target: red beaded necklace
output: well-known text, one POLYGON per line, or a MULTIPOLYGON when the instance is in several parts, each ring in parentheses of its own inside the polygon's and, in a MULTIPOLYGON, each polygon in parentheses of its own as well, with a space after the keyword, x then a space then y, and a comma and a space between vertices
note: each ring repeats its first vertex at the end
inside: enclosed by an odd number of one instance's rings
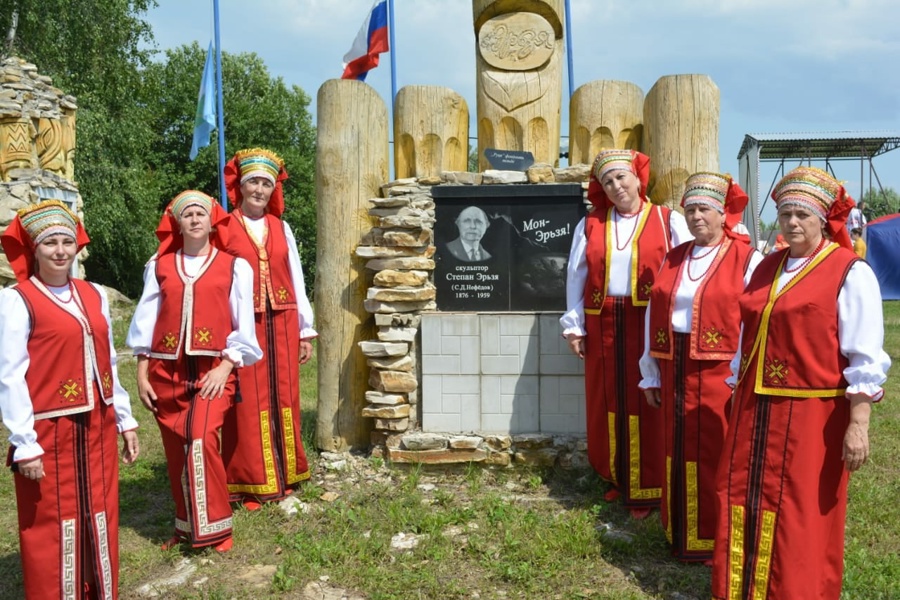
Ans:
POLYGON ((618 209, 614 208, 615 213, 621 218, 618 220, 614 219, 616 249, 619 251, 623 251, 630 243, 636 232, 639 222, 636 218, 641 214, 643 206, 642 202, 639 209, 637 212, 625 214, 618 211, 618 209), (630 234, 623 245, 619 246, 619 221, 623 219, 626 220, 630 220, 634 219, 634 224, 630 234))
MULTIPOLYGON (((193 279, 195 276, 188 274, 186 268, 185 260, 184 258, 185 254, 183 250, 180 253, 180 258, 181 272, 189 279, 193 279)), ((199 273, 203 271, 207 264, 211 260, 213 253, 214 248, 210 247, 200 268, 197 272, 199 273)))
POLYGON ((687 274, 690 281, 695 282, 702 280, 710 269, 715 260, 710 262, 699 276, 695 277, 692 275, 691 268, 694 261, 698 261, 704 259, 712 253, 718 250, 722 243, 721 240, 720 242, 712 246, 705 252, 697 256, 693 256, 693 252, 694 248, 701 247, 693 244, 688 255, 687 274))
POLYGON ((794 273, 799 271, 806 267, 816 256, 826 244, 826 238, 823 236, 819 243, 810 255, 793 268, 788 268, 786 260, 783 269, 783 273, 794 273))

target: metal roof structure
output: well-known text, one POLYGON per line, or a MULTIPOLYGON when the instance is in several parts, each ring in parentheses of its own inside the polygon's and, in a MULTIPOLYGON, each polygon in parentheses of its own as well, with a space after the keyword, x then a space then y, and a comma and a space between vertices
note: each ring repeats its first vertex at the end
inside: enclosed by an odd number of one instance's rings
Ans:
MULTIPOLYGON (((864 166, 868 161, 871 182, 873 176, 881 187, 872 159, 900 147, 900 131, 838 131, 836 132, 756 134, 746 134, 738 154, 739 170, 739 182, 750 198, 750 202, 744 214, 744 220, 748 225, 754 244, 759 240, 759 163, 764 162, 780 162, 776 178, 772 183, 772 188, 780 176, 784 175, 786 161, 792 161, 810 164, 814 161, 825 161, 824 169, 833 172, 829 162, 841 160, 860 160, 860 187, 863 188, 864 166)), ((764 198, 771 193, 771 188, 764 198)))
POLYGON ((840 132, 758 134, 746 134, 737 158, 740 160, 754 145, 760 148, 759 159, 763 161, 789 159, 849 159, 872 158, 900 147, 900 131, 844 131, 840 132))

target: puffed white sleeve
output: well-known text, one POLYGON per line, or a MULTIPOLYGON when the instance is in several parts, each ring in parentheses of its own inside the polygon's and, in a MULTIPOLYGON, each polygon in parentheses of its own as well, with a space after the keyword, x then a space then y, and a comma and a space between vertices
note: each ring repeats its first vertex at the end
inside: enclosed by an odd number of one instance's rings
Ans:
POLYGON ((253 273, 252 268, 247 261, 241 258, 235 258, 234 275, 229 295, 229 305, 232 323, 232 332, 226 337, 226 348, 221 352, 238 367, 253 365, 262 358, 263 353, 257 341, 254 316, 253 289, 253 273))
POLYGON ((295 237, 288 223, 282 220, 288 247, 289 261, 291 272, 291 276, 294 286, 299 315, 300 339, 309 339, 317 337, 317 333, 313 327, 313 311, 307 295, 302 267, 295 237))
POLYGON ((687 226, 684 216, 680 213, 673 210, 670 215, 670 221, 669 226, 672 239, 672 248, 676 247, 681 244, 694 239, 687 226))
POLYGON ((657 359, 650 355, 649 325, 650 317, 650 306, 653 301, 649 302, 645 312, 644 333, 644 351, 639 361, 639 366, 642 378, 639 384, 639 388, 643 390, 660 388, 661 386, 659 365, 657 359))
POLYGON ((143 279, 144 283, 142 294, 135 309, 126 339, 127 346, 131 348, 135 355, 149 355, 152 344, 152 337, 159 311, 160 293, 158 282, 156 276, 156 259, 154 255, 145 266, 143 279))
POLYGON ((108 327, 108 340, 110 349, 111 365, 113 384, 113 403, 116 417, 117 429, 119 433, 136 429, 138 428, 138 423, 132 413, 130 399, 128 393, 121 384, 118 373, 117 364, 117 355, 113 339, 113 331, 107 293, 101 285, 91 283, 101 296, 101 310, 108 327))
POLYGON ((10 431, 9 442, 14 448, 13 460, 17 462, 41 456, 45 453, 37 440, 37 435, 34 429, 34 416, 33 407, 25 378, 30 362, 27 350, 27 344, 31 329, 30 317, 23 299, 15 290, 9 288, 0 290, 0 339, 4 340, 0 348, 0 411, 4 425, 10 431))
POLYGON ((567 310, 560 319, 563 335, 574 334, 580 336, 586 335, 584 324, 583 297, 588 275, 587 269, 586 252, 587 242, 585 232, 585 220, 583 217, 574 230, 567 268, 566 293, 566 302, 567 310))
POLYGON ((884 334, 882 304, 880 289, 876 276, 869 265, 863 261, 858 261, 853 264, 846 277, 838 296, 838 313, 839 321, 838 332, 840 351, 849 361, 849 366, 842 371, 849 385, 847 394, 863 393, 877 402, 883 397, 882 385, 886 380, 891 361, 883 349, 884 334))
POLYGON ((743 278, 743 282, 745 289, 748 284, 755 270, 762 261, 764 257, 763 254, 753 249, 750 256, 748 265, 743 278))

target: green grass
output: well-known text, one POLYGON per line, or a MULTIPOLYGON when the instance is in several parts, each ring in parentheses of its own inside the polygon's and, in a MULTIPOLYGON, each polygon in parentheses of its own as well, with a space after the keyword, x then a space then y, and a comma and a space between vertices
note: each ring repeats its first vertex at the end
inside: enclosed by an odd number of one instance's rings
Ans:
MULTIPOLYGON (((709 597, 709 570, 702 566, 681 564, 671 558, 657 518, 633 522, 618 504, 601 500, 606 487, 591 473, 562 472, 549 469, 486 469, 476 464, 431 469, 412 466, 390 468, 379 458, 355 460, 356 469, 315 474, 297 495, 311 510, 291 518, 273 505, 256 512, 235 511, 235 549, 222 557, 209 550, 191 554, 198 569, 187 585, 166 592, 162 597, 175 599, 298 598, 307 584, 326 576, 329 584, 360 593, 373 600, 429 598, 442 599, 501 598, 633 600, 709 597), (423 536, 417 548, 406 551, 391 550, 391 538, 400 533, 423 536), (633 537, 631 542, 613 540, 598 533, 598 525, 606 524, 633 537), (337 500, 322 499, 325 491, 338 492, 337 500)), ((870 433, 872 452, 870 462, 850 480, 843 600, 884 600, 900 598, 900 483, 900 403, 900 379, 895 375, 886 383, 886 400, 874 408, 870 433)), ((121 470, 121 597, 134 599, 140 586, 171 574, 184 555, 178 551, 162 552, 157 546, 171 534, 173 512, 157 428, 134 394, 134 361, 124 360, 120 366, 123 383, 131 391, 141 427, 142 456, 136 465, 121 470)), ((0 501, 10 509, 0 512, 0 600, 22 596, 12 479, 8 471, 0 475, 0 501)), ((311 462, 318 458, 313 450, 316 389, 316 359, 302 368, 303 432, 311 462)), ((900 359, 900 303, 885 303, 886 349, 896 364, 900 359)))

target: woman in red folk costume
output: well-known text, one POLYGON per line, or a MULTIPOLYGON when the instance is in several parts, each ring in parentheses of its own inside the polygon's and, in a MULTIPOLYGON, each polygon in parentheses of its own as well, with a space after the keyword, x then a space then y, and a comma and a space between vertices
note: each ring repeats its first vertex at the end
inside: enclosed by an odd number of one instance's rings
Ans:
POLYGON ((890 359, 883 350, 883 318, 879 285, 870 267, 852 252, 844 222, 853 202, 839 182, 820 169, 800 167, 787 174, 774 188, 779 224, 789 248, 769 254, 758 266, 740 300, 741 342, 731 368, 738 375, 729 426, 717 475, 718 516, 712 578, 712 597, 722 600, 838 600, 841 594, 848 474, 864 465, 869 453, 868 426, 872 403, 881 399, 890 359))
POLYGON ((219 241, 225 251, 248 261, 253 269, 253 297, 257 338, 264 349, 263 360, 239 373, 239 401, 227 419, 223 431, 223 453, 232 500, 241 500, 248 510, 259 509, 262 502, 281 500, 310 475, 302 441, 299 378, 299 365, 308 361, 312 354, 311 340, 318 335, 313 328, 313 313, 307 297, 296 241, 289 225, 279 218, 284 210, 282 182, 288 177, 281 158, 266 149, 240 150, 225 168, 226 188, 235 208, 224 226, 228 235, 219 241))
POLYGON ((653 205, 645 198, 650 169, 648 157, 636 151, 612 149, 600 151, 592 167, 588 193, 593 209, 575 228, 567 273, 567 311, 559 321, 572 352, 585 360, 587 434, 589 461, 597 473, 615 486, 605 494, 609 501, 621 496, 635 518, 645 518, 654 506, 659 506, 663 478, 662 421, 660 413, 647 405, 638 386, 640 379, 638 363, 643 351, 644 315, 655 276, 668 250, 691 238, 682 215, 663 207, 653 205))
POLYGON ((258 361, 262 354, 254 334, 251 293, 252 271, 246 262, 215 249, 210 242, 211 228, 227 216, 213 199, 201 192, 190 190, 179 194, 168 206, 157 230, 160 246, 145 268, 143 293, 136 309, 126 341, 138 357, 137 375, 139 395, 144 405, 154 413, 161 433, 176 512, 175 535, 162 546, 166 550, 185 540, 194 548, 212 545, 221 553, 232 548, 232 513, 228 496, 224 466, 220 452, 219 430, 234 400, 236 377, 232 370, 258 361))
POLYGON ((717 516, 715 506, 715 478, 727 426, 731 388, 725 383, 731 371, 729 363, 738 349, 740 318, 737 301, 762 255, 751 248, 747 236, 734 232, 749 198, 729 176, 713 173, 697 173, 688 178, 682 203, 688 228, 695 239, 669 251, 654 283, 647 315, 643 355, 640 362, 641 386, 651 406, 661 407, 664 418, 665 477, 662 492, 661 518, 675 556, 686 561, 711 561, 717 516))
POLYGON ((89 242, 78 218, 59 201, 49 201, 21 210, 0 239, 19 283, 0 292, 0 409, 4 423, 11 433, 8 464, 14 470, 25 596, 31 600, 96 598, 104 600, 118 598, 118 470, 117 437, 120 432, 124 441, 123 462, 132 463, 138 456, 137 424, 132 415, 128 394, 119 384, 107 296, 101 286, 70 277, 71 267, 79 250, 89 242))

